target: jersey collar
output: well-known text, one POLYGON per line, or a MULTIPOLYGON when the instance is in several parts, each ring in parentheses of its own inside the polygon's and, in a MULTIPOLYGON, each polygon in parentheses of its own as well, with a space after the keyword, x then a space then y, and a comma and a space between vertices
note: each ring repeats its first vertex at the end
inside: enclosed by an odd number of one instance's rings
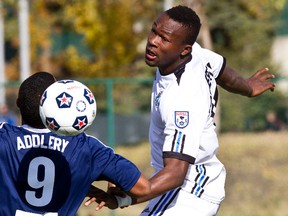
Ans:
POLYGON ((46 133, 50 132, 50 130, 46 128, 40 129, 32 127, 26 124, 22 125, 23 128, 30 131, 38 133, 46 133))
POLYGON ((177 79, 177 81, 178 85, 179 85, 182 74, 184 73, 186 64, 192 60, 192 55, 190 55, 188 59, 177 67, 174 72, 173 72, 177 79))

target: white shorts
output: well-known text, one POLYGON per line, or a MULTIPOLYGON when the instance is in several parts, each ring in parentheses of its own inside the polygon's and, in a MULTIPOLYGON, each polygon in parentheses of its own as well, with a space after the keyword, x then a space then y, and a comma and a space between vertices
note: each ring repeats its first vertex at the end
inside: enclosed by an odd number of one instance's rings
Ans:
POLYGON ((150 201, 144 210, 142 211, 141 216, 161 216, 159 215, 168 216, 174 216, 178 215, 185 216, 215 216, 220 208, 219 204, 212 203, 197 197, 194 195, 183 190, 179 188, 168 192, 164 195, 156 198, 150 201))
POLYGON ((38 214, 29 212, 27 212, 20 210, 16 210, 15 216, 58 216, 58 213, 52 213, 50 212, 42 214, 38 214))

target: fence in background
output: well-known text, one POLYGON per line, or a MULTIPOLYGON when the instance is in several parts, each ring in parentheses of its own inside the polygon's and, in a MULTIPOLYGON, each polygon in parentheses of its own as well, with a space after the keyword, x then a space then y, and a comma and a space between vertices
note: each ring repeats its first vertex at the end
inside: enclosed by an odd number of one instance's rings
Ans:
MULTIPOLYGON (((114 88, 115 84, 127 85, 136 84, 148 84, 152 86, 153 78, 96 78, 92 79, 76 79, 88 86, 95 85, 104 85, 106 92, 106 114, 99 114, 98 112, 94 123, 90 127, 87 132, 92 135, 96 136, 106 144, 114 148, 116 144, 131 144, 139 142, 148 138, 149 116, 149 112, 145 113, 141 113, 137 112, 130 114, 115 114, 114 93, 115 95, 114 88)), ((1 90, 5 87, 6 97, 6 103, 9 108, 11 113, 15 113, 18 117, 18 124, 20 124, 19 115, 18 110, 16 106, 16 101, 18 90, 20 83, 18 82, 8 82, 4 84, 0 84, 1 90)), ((147 100, 147 104, 150 104, 150 98, 139 98, 139 100, 147 100)))

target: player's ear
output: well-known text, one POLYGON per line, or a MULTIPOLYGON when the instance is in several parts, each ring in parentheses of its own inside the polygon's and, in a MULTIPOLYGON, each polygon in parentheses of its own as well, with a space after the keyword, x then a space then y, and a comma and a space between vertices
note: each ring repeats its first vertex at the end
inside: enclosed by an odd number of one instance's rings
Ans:
POLYGON ((186 44, 183 49, 181 53, 182 58, 183 57, 191 54, 192 50, 192 45, 186 44))

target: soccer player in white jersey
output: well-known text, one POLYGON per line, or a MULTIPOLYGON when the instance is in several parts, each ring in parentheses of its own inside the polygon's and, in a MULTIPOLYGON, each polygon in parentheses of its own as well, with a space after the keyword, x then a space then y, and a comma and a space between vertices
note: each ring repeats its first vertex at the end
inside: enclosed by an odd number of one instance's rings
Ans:
POLYGON ((150 200, 146 208, 142 211, 141 216, 156 216, 160 215, 171 216, 184 216, 188 215, 199 216, 209 216, 216 215, 225 196, 224 184, 226 175, 224 165, 217 159, 218 141, 213 120, 215 114, 218 97, 217 84, 231 92, 251 97, 257 96, 268 90, 274 91, 275 84, 269 81, 274 75, 265 73, 269 70, 265 68, 255 73, 252 77, 245 79, 232 69, 226 66, 225 58, 209 50, 202 48, 195 42, 201 26, 199 18, 193 10, 184 6, 176 6, 162 13, 153 24, 152 28, 147 40, 145 60, 150 67, 157 67, 156 76, 153 86, 151 101, 151 117, 149 133, 149 138, 151 145, 151 163, 156 171, 149 180, 152 185, 152 192, 148 195, 135 199, 133 204, 139 203, 150 200))
MULTIPOLYGON (((86 195, 91 184, 97 180, 109 180, 126 191, 136 195, 148 194, 150 191, 150 184, 133 163, 122 157, 114 153, 112 149, 106 146, 97 139, 82 133, 76 136, 59 136, 47 130, 40 119, 39 110, 40 96, 49 85, 55 82, 55 78, 50 74, 46 72, 38 72, 29 77, 21 84, 18 95, 17 104, 20 110, 23 124, 17 127, 7 123, 0 123, 0 191, 1 197, 0 216, 71 216, 75 215, 79 207, 86 195), (58 148, 53 148, 55 143, 58 148), (63 147, 60 151, 59 146, 63 147)), ((120 205, 126 205, 123 199, 117 203, 115 197, 109 196, 102 191, 103 196, 110 199, 108 207, 115 209, 119 203, 120 205)))
POLYGON ((213 119, 215 114, 218 97, 217 83, 227 90, 247 96, 255 96, 269 89, 273 90, 276 85, 266 80, 275 76, 266 73, 266 68, 259 71, 249 79, 245 80, 233 70, 226 66, 225 58, 209 50, 202 48, 195 42, 201 26, 199 18, 195 12, 186 6, 176 6, 160 15, 153 25, 147 41, 146 56, 146 63, 150 66, 157 66, 156 76, 153 86, 151 101, 151 117, 149 135, 151 146, 151 162, 156 172, 150 180, 152 184, 152 193, 145 197, 140 198, 135 202, 141 202, 153 198, 140 216, 153 215, 182 215, 205 216, 216 215, 221 203, 225 196, 224 184, 226 175, 224 165, 217 159, 218 142, 213 119))

